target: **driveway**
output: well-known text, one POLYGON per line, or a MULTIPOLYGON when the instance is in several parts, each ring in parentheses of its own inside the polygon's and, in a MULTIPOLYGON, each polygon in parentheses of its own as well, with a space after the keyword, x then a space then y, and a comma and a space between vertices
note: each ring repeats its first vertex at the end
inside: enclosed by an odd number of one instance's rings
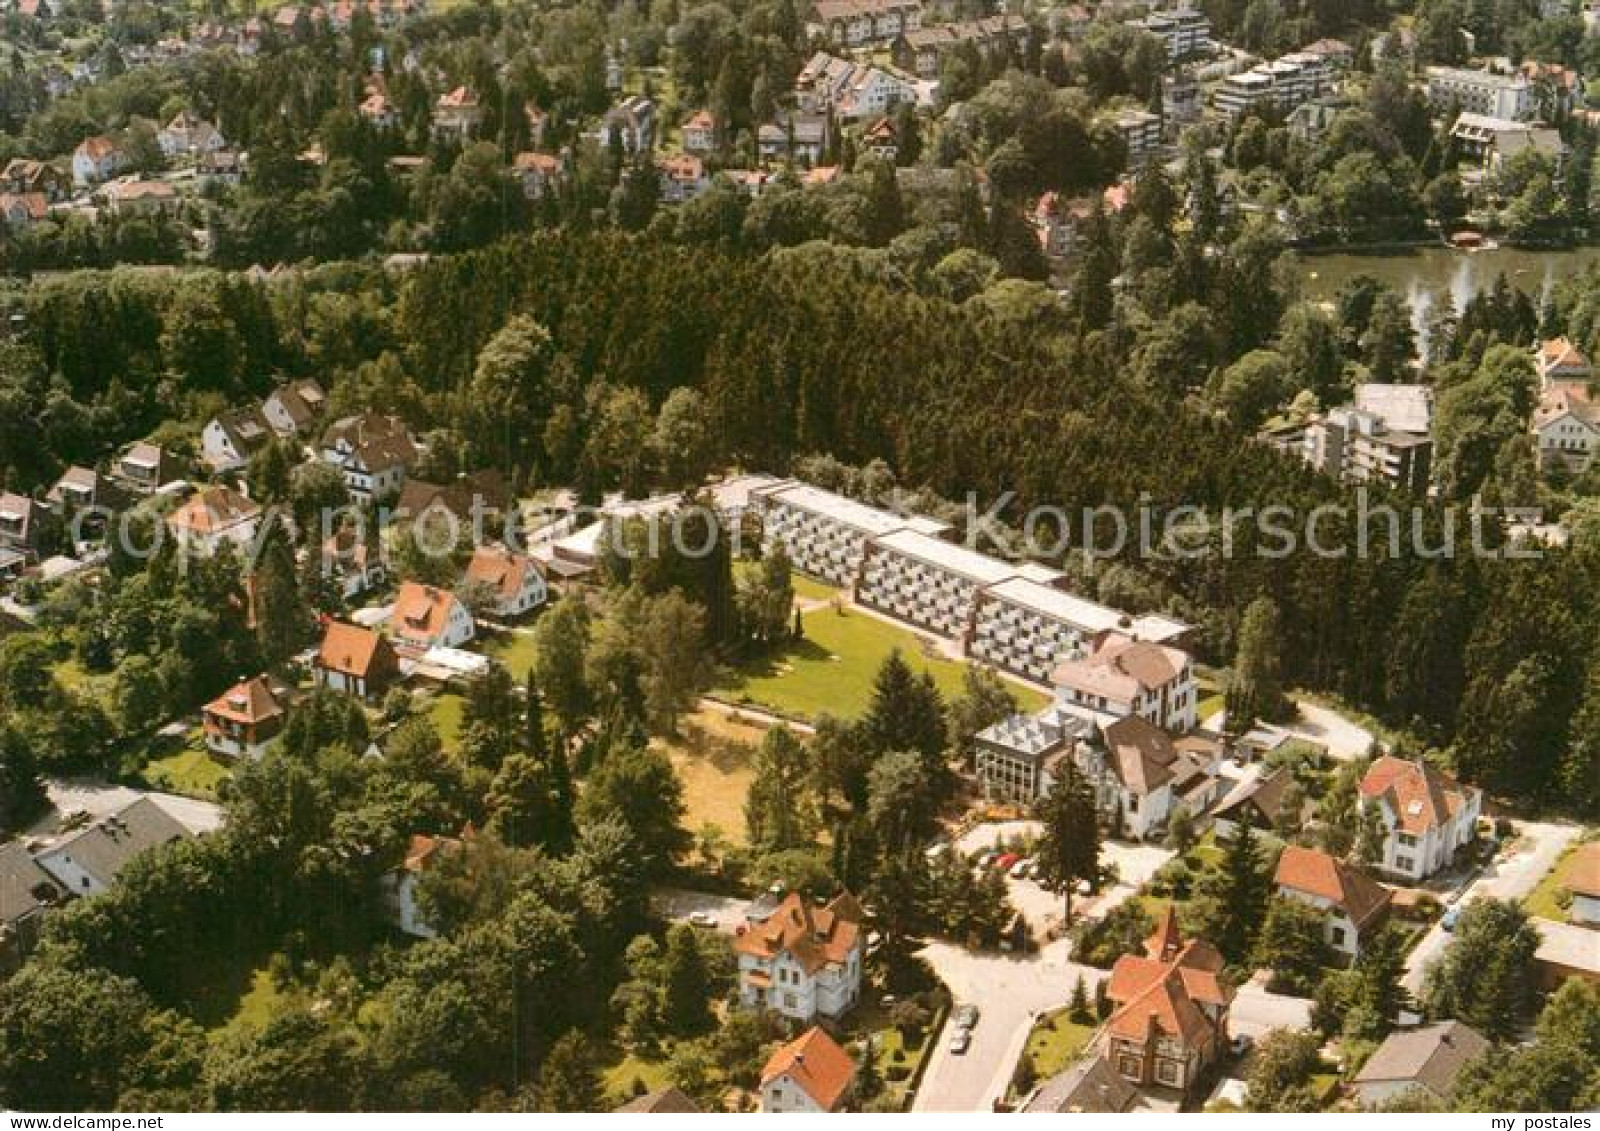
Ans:
POLYGON ((750 903, 748 899, 667 887, 656 887, 651 892, 651 906, 656 913, 671 921, 686 921, 691 913, 706 912, 715 920, 718 929, 731 935, 745 920, 745 910, 750 903))
POLYGON ((955 1023, 949 1019, 940 1033, 911 1110, 919 1112, 992 1112, 994 1103, 1003 1097, 1037 1015, 1069 1004, 1077 978, 1082 975, 1091 994, 1104 972, 1069 962, 1067 941, 1060 940, 1029 956, 972 952, 945 942, 934 942, 919 952, 949 988, 956 1003, 976 1003, 981 1013, 967 1052, 956 1056, 948 1050, 955 1023))
MULTIPOLYGON (((1465 887, 1456 902, 1462 906, 1478 897, 1519 901, 1533 890, 1582 831, 1578 826, 1562 822, 1514 822, 1518 846, 1512 853, 1499 856, 1465 887)), ((1428 965, 1443 953, 1450 935, 1436 924, 1413 949, 1407 959, 1404 986, 1414 994, 1421 991, 1428 965)))
POLYGON ((1259 1041, 1264 1034, 1275 1029, 1305 1030, 1310 1027, 1312 1000, 1268 992, 1265 985, 1267 976, 1264 972, 1259 972, 1239 988, 1230 1008, 1230 1033, 1235 1036, 1247 1035, 1259 1041))
POLYGON ((87 811, 93 820, 114 812, 142 797, 148 797, 193 834, 215 831, 223 825, 224 813, 222 807, 214 803, 165 793, 140 790, 87 779, 49 779, 46 792, 55 809, 28 830, 32 836, 51 836, 58 830, 60 817, 78 810, 87 811))
POLYGON ((1294 721, 1284 727, 1289 733, 1324 746, 1332 757, 1341 760, 1354 760, 1365 756, 1374 748, 1374 737, 1369 730, 1335 711, 1304 700, 1296 700, 1297 715, 1294 721))

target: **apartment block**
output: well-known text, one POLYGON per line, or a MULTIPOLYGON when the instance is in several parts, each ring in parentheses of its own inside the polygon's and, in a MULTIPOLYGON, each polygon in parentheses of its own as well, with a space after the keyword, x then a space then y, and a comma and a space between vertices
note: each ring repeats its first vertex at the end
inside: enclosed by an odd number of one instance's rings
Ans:
POLYGON ((845 589, 855 588, 870 540, 907 527, 933 536, 946 531, 948 527, 931 519, 900 516, 815 487, 789 480, 753 493, 752 502, 763 517, 765 546, 782 544, 796 569, 845 589))
POLYGON ((1031 563, 1007 563, 916 530, 904 529, 875 538, 868 547, 855 599, 862 603, 941 636, 967 642, 980 591, 1011 578, 1024 576, 1041 583, 1053 582, 1063 576, 1057 571, 1031 563))
POLYGON ((1129 21, 1130 26, 1136 27, 1162 39, 1167 48, 1169 60, 1174 62, 1195 55, 1209 52, 1212 46, 1210 21, 1203 11, 1189 7, 1181 7, 1169 11, 1155 12, 1139 19, 1129 21))
POLYGON ((1297 52, 1258 65, 1250 70, 1226 77, 1216 91, 1213 100, 1218 111, 1235 118, 1250 109, 1268 104, 1285 113, 1331 89, 1335 82, 1333 66, 1325 56, 1309 52, 1297 52))
POLYGON ((1364 384, 1358 387, 1355 403, 1332 410, 1305 429, 1303 455, 1308 462, 1326 473, 1350 482, 1386 481, 1416 494, 1426 494, 1431 470, 1431 428, 1433 403, 1431 388, 1419 385, 1364 384))
POLYGON ((1430 105, 1435 111, 1443 111, 1453 106, 1458 110, 1495 118, 1522 121, 1536 117, 1539 111, 1537 94, 1533 83, 1522 74, 1501 74, 1489 71, 1450 67, 1430 66, 1426 70, 1427 94, 1430 105))

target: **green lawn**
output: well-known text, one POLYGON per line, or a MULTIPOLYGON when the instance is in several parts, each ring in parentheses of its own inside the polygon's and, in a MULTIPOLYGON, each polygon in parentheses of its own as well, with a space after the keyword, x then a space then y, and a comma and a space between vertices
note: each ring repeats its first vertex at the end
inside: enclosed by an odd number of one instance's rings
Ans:
POLYGON ((455 753, 459 740, 463 714, 464 700, 459 694, 447 692, 436 696, 428 706, 428 714, 439 734, 444 749, 448 752, 455 753))
POLYGON ((520 683, 525 680, 534 662, 534 638, 530 631, 504 633, 495 637, 484 651, 505 665, 514 680, 520 683))
POLYGON ((1080 1057, 1095 1031, 1095 1026, 1072 1021, 1065 1010, 1043 1017, 1028 1036, 1027 1052, 1032 1058, 1040 1079, 1046 1079, 1063 1071, 1080 1057))
MULTIPOLYGON (((851 719, 863 713, 869 704, 873 679, 885 658, 897 648, 916 672, 929 672, 947 699, 961 693, 963 664, 931 653, 913 633, 852 608, 822 607, 803 614, 805 639, 789 643, 782 650, 721 670, 711 694, 727 700, 767 707, 787 716, 808 719, 824 713, 851 719)), ((1023 710, 1035 710, 1048 700, 1044 694, 1016 684, 1012 687, 1023 710)))
POLYGON ((717 825, 733 844, 743 846, 746 841, 744 805, 753 776, 752 754, 763 738, 766 728, 735 719, 719 711, 706 708, 680 721, 679 735, 670 741, 658 740, 668 754, 684 788, 685 817, 683 825, 696 834, 707 824, 717 825))
POLYGON ((666 1061, 646 1061, 634 1054, 630 1054, 619 1063, 604 1071, 603 1078, 606 1090, 617 1106, 634 1097, 634 1080, 641 1081, 647 1092, 654 1092, 669 1085, 666 1061))
POLYGON ((226 762, 213 756, 204 746, 203 731, 195 727, 184 738, 181 745, 174 739, 156 739, 150 752, 150 759, 139 773, 155 789, 214 801, 218 785, 232 775, 232 769, 226 762))
POLYGON ((1579 845, 1575 844, 1568 849, 1526 898, 1523 905, 1529 915, 1558 922, 1567 922, 1568 909, 1562 905, 1565 887, 1569 880, 1569 870, 1576 860, 1575 851, 1579 845))

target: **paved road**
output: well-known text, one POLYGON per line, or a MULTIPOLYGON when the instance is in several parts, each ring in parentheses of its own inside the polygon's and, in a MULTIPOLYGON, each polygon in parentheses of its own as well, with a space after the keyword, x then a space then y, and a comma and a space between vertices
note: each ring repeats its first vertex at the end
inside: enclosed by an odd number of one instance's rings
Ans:
MULTIPOLYGON (((1354 760, 1365 756, 1373 750, 1375 741, 1371 732, 1363 726, 1331 709, 1317 705, 1305 700, 1296 700, 1297 715, 1294 721, 1276 728, 1289 734, 1324 746, 1332 757, 1339 760, 1354 760)), ((1220 734, 1226 722, 1226 712, 1218 711, 1202 723, 1202 729, 1220 734)))
POLYGON ((61 815, 78 810, 86 810, 94 819, 111 813, 142 797, 149 797, 193 834, 209 832, 221 827, 224 817, 223 807, 210 802, 164 793, 140 790, 84 779, 52 779, 47 782, 47 793, 55 809, 28 830, 32 836, 48 836, 55 832, 61 815))
MULTIPOLYGON (((1514 853, 1497 858, 1465 888, 1457 902, 1463 905, 1478 897, 1519 900, 1526 896, 1553 867, 1563 852, 1582 832, 1578 826, 1563 823, 1530 821, 1515 823, 1517 838, 1522 844, 1514 853)), ((1443 953, 1450 935, 1436 924, 1408 955, 1403 983, 1413 994, 1421 991, 1428 965, 1443 953)))
POLYGON ((1264 1034, 1275 1029, 1303 1030, 1310 1027, 1312 1001, 1308 999, 1269 993, 1265 986, 1267 975, 1259 971, 1251 980, 1239 987, 1230 1009, 1230 1033, 1235 1036, 1247 1035, 1259 1041, 1264 1034))
POLYGON ((720 895, 667 887, 657 887, 651 891, 651 903, 654 911, 668 920, 685 921, 692 912, 708 912, 721 930, 732 935, 736 928, 744 923, 744 912, 750 901, 744 898, 720 895))
POLYGON ((919 1112, 967 1112, 992 1111, 994 1102, 1003 1097, 1037 1015, 1068 1004, 1078 976, 1082 974, 1091 993, 1103 972, 1069 962, 1067 941, 1060 940, 1027 957, 990 953, 975 953, 947 943, 934 942, 920 952, 951 991, 956 1003, 976 1003, 982 1011, 967 1052, 956 1056, 948 1050, 955 1023, 948 1020, 940 1033, 911 1110, 919 1112))

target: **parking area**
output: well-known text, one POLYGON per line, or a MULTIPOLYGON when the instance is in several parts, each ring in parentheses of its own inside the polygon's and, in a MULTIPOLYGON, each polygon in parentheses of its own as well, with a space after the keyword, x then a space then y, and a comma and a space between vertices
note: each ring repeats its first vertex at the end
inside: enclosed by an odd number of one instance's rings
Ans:
POLYGON ((664 918, 673 921, 689 921, 692 915, 697 923, 710 925, 731 935, 744 922, 745 911, 749 903, 747 899, 675 888, 659 887, 652 890, 651 901, 653 910, 664 918))

